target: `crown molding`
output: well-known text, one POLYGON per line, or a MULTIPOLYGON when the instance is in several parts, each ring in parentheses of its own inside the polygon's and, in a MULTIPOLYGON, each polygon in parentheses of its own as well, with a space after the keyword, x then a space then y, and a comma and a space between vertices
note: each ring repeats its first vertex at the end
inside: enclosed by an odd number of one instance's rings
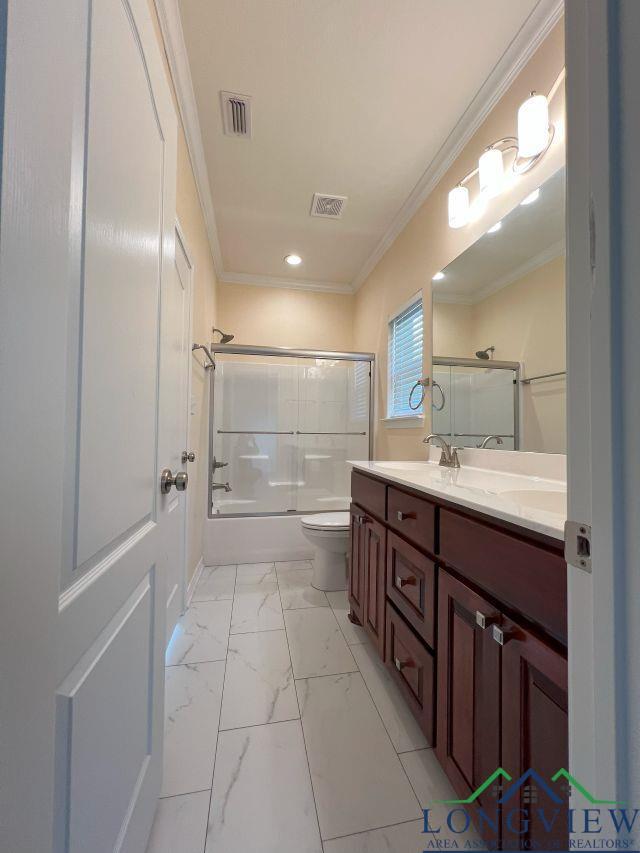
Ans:
POLYGON ((199 199, 209 240, 215 272, 219 278, 223 273, 222 254, 217 230, 216 221, 196 101, 178 4, 178 0, 154 0, 157 12, 180 115, 199 199))
POLYGON ((563 239, 551 245, 516 268, 489 285, 472 294, 457 292, 439 292, 433 291, 434 302, 441 303, 474 305, 503 289, 554 259, 564 254, 566 250, 565 240, 563 239))
POLYGON ((564 0, 540 0, 476 94, 464 113, 438 151, 387 230, 352 282, 352 290, 358 290, 383 256, 413 217, 480 127, 540 45, 562 16, 564 12, 564 0))
POLYGON ((310 280, 258 275, 242 273, 224 272, 219 275, 219 281, 224 284, 239 284, 262 287, 284 288, 298 290, 347 294, 353 295, 353 290, 349 284, 324 281, 310 280))

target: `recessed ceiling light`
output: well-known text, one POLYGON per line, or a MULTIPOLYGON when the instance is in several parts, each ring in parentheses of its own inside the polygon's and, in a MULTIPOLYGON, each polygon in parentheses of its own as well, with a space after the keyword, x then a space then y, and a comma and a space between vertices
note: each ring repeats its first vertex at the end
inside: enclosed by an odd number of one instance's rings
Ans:
POLYGON ((302 264, 302 259, 299 255, 295 254, 287 254, 284 259, 286 263, 292 266, 296 266, 302 264))
POLYGON ((502 222, 498 220, 498 222, 488 229, 487 234, 491 234, 495 233, 500 230, 502 226, 502 222))
POLYGON ((432 278, 433 281, 438 281, 444 279, 445 275, 442 271, 438 271, 432 278))
POLYGON ((521 205, 527 205, 532 203, 536 201, 539 197, 540 193, 540 189, 538 188, 531 193, 522 200, 521 205))

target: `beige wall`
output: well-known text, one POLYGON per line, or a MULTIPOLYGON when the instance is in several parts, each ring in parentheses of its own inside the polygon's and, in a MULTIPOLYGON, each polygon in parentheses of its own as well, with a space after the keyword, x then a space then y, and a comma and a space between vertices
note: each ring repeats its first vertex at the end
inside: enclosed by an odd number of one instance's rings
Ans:
MULTIPOLYGON (((520 362, 526 375, 530 376, 566 370, 565 257, 561 256, 536 269, 474 305, 433 303, 433 340, 434 354, 444 356, 473 357, 475 351, 491 345, 495 346, 494 359, 520 362)), ((566 381, 562 378, 521 386, 521 449, 542 452, 566 452, 566 381)))
MULTIPOLYGON (((462 229, 450 229, 447 220, 447 194, 460 178, 477 165, 478 156, 492 140, 515 133, 517 109, 532 88, 543 93, 550 89, 564 63, 564 24, 560 21, 522 71, 446 174, 376 266, 356 295, 354 322, 354 348, 361 350, 373 350, 377 355, 377 413, 376 456, 380 458, 415 459, 424 456, 420 440, 430 425, 430 417, 426 417, 423 429, 391 429, 381 421, 386 412, 387 327, 388 317, 413 294, 422 290, 425 310, 425 354, 424 375, 430 375, 431 343, 431 276, 446 266, 485 232, 488 227, 505 215, 530 192, 557 170, 564 161, 564 89, 559 91, 550 106, 551 120, 557 127, 555 139, 548 153, 531 172, 517 180, 509 190, 490 202, 484 214, 477 221, 462 229)), ((478 188, 471 184, 471 193, 474 198, 478 188)))
MULTIPOLYGON (((169 68, 165 60, 165 70, 170 83, 178 120, 178 151, 176 212, 192 267, 193 307, 191 341, 209 342, 216 315, 217 282, 206 229, 183 129, 181 124, 169 68)), ((208 374, 201 366, 202 360, 194 356, 192 360, 192 380, 189 422, 189 450, 196 452, 196 462, 189 465, 187 536, 187 579, 191 578, 203 554, 203 534, 207 508, 208 415, 208 374)), ((153 0, 148 0, 158 39, 162 45, 161 33, 153 0)))
POLYGON ((245 285, 221 285, 218 290, 219 311, 218 316, 220 328, 235 335, 234 343, 253 345, 344 351, 353 351, 353 320, 354 298, 351 294, 327 293, 245 285))

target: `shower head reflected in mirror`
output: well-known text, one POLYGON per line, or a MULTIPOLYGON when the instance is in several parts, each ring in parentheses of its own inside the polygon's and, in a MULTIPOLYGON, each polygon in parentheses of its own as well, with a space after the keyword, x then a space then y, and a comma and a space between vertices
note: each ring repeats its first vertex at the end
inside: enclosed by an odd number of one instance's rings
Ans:
POLYGON ((225 344, 230 342, 234 339, 234 335, 225 333, 221 330, 213 326, 213 334, 219 333, 221 337, 219 343, 221 344, 225 344))
POLYGON ((495 346, 491 346, 481 351, 476 351, 475 355, 478 359, 485 360, 489 360, 492 356, 495 350, 495 346))

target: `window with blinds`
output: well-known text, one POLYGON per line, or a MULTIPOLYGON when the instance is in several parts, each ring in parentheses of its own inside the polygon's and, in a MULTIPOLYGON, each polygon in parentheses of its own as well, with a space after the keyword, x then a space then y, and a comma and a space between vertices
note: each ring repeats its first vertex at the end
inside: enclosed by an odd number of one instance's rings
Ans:
POLYGON ((422 377, 423 363, 423 314, 422 299, 420 298, 393 318, 389 324, 389 343, 388 366, 389 373, 388 390, 388 409, 387 414, 389 418, 412 416, 423 413, 423 407, 413 411, 409 406, 409 394, 416 381, 422 377))

